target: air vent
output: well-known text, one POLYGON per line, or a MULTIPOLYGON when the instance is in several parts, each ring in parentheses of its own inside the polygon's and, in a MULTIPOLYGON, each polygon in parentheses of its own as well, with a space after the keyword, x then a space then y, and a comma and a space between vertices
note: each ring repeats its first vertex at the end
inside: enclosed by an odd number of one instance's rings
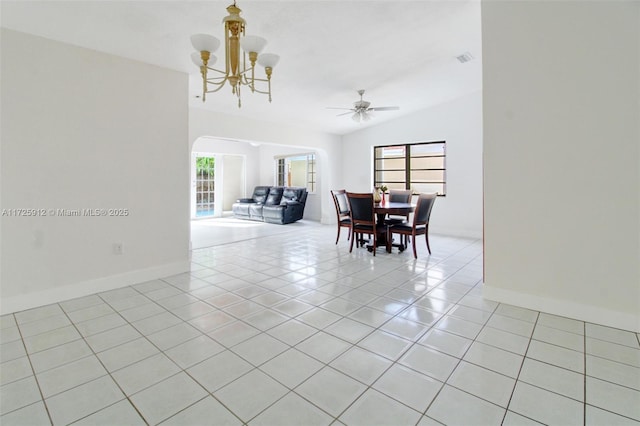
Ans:
POLYGON ((456 57, 459 62, 461 63, 465 63, 470 61, 474 58, 473 57, 469 52, 466 52, 456 57))

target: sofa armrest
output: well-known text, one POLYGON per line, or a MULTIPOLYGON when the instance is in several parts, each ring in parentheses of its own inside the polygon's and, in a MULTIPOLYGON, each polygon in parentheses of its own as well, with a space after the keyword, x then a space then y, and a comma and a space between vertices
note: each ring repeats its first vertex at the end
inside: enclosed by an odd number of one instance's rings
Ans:
POLYGON ((303 205, 301 202, 297 201, 284 201, 280 203, 280 205, 285 207, 286 208, 297 206, 301 206, 303 205))
POLYGON ((239 198, 241 199, 237 199, 236 202, 241 203, 255 203, 255 201, 251 198, 239 198))

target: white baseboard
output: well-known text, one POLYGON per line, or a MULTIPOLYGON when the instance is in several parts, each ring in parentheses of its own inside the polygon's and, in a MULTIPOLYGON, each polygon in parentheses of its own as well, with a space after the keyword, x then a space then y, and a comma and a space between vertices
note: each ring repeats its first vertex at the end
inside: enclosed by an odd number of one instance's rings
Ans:
POLYGON ((442 227, 430 226, 429 230, 429 234, 437 234, 454 237, 468 238, 477 239, 483 239, 482 230, 477 230, 465 229, 442 227))
POLYGON ((9 297, 3 297, 0 301, 0 315, 8 314, 63 301, 73 299, 148 281, 182 273, 190 270, 190 260, 184 260, 154 267, 132 271, 125 273, 57 287, 41 291, 28 293, 9 297))
POLYGON ((483 297, 490 300, 517 306, 559 316, 602 325, 629 331, 640 332, 640 313, 627 313, 605 309, 591 305, 586 305, 567 300, 562 300, 544 297, 492 287, 485 284, 483 288, 483 297))

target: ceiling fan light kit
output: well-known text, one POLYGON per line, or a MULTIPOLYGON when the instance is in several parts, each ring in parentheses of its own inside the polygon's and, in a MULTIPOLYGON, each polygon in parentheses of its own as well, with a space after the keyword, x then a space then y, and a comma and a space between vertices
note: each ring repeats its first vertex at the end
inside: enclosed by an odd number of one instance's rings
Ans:
POLYGON ((352 115, 352 120, 359 123, 364 121, 368 121, 372 118, 371 117, 369 113, 360 112, 357 112, 352 115))
POLYGON ((346 108, 326 107, 332 109, 337 109, 348 110, 349 112, 339 114, 336 116, 341 116, 351 114, 352 120, 359 123, 369 121, 372 115, 371 112, 378 111, 386 111, 397 110, 400 108, 397 106, 375 107, 370 107, 371 103, 363 100, 363 96, 366 91, 362 89, 357 91, 360 96, 360 100, 355 102, 353 108, 346 108))
POLYGON ((191 42, 196 51, 191 56, 193 62, 200 70, 203 81, 203 91, 202 100, 206 102, 206 94, 217 92, 229 82, 233 94, 238 98, 238 107, 241 107, 241 86, 248 86, 252 93, 258 93, 268 95, 268 101, 272 102, 271 91, 271 78, 273 70, 279 60, 279 56, 271 53, 261 53, 267 42, 263 37, 245 34, 246 21, 240 16, 242 11, 234 3, 226 8, 229 15, 223 19, 225 29, 224 50, 224 71, 212 67, 219 59, 213 54, 222 42, 210 34, 196 34, 191 37, 191 42), (256 78, 255 73, 255 62, 264 67, 266 78, 256 78), (267 87, 263 90, 256 89, 256 82, 267 87))

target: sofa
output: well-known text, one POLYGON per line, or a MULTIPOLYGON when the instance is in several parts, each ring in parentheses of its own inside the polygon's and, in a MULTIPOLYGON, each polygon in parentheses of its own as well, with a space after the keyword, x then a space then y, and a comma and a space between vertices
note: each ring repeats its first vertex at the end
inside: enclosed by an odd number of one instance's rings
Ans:
POLYGON ((302 219, 307 196, 307 189, 303 187, 282 187, 256 186, 254 190, 251 198, 246 198, 238 199, 232 206, 232 211, 235 218, 246 219, 260 221, 277 224, 287 224, 302 219))

